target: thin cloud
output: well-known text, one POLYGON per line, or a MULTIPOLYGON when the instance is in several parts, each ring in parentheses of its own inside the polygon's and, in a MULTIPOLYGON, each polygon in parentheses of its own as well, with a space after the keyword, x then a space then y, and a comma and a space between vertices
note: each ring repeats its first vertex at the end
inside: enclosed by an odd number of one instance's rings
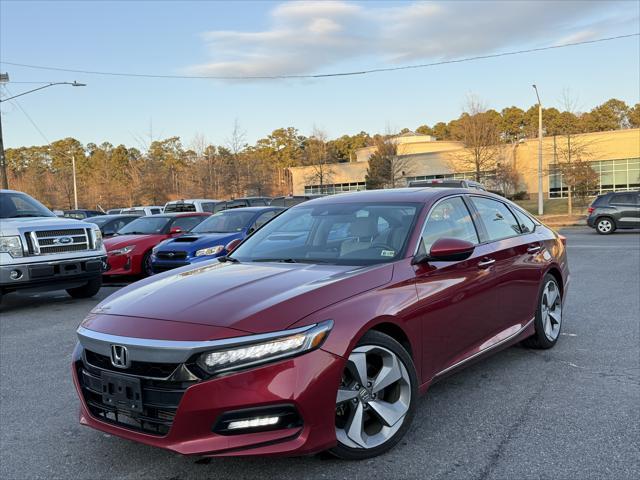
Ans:
POLYGON ((636 2, 565 1, 561 2, 520 1, 516 2, 448 2, 440 1, 405 3, 386 8, 374 3, 359 4, 342 1, 290 2, 277 5, 270 13, 270 28, 262 31, 209 31, 201 35, 210 55, 210 60, 184 69, 191 74, 218 76, 274 76, 319 73, 340 65, 388 66, 424 60, 443 59, 489 53, 517 47, 566 43, 617 33, 632 33, 618 30, 622 26, 639 22, 639 8, 636 2))

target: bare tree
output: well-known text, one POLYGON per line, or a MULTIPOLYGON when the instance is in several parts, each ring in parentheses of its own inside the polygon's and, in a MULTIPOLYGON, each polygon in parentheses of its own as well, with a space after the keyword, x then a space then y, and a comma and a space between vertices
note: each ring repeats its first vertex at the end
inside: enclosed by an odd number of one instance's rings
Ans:
POLYGON ((228 184, 231 188, 233 196, 241 196, 243 192, 243 186, 247 183, 247 179, 250 175, 250 168, 249 161, 245 162, 242 154, 247 147, 246 140, 246 133, 241 127, 238 119, 235 119, 233 129, 230 136, 226 142, 229 153, 229 157, 226 162, 228 167, 227 173, 228 175, 228 184))
POLYGON ((563 93, 563 111, 560 115, 558 122, 559 135, 555 140, 553 146, 553 154, 556 161, 555 168, 561 174, 563 183, 567 186, 568 215, 573 215, 573 198, 577 196, 581 203, 597 185, 597 174, 588 163, 592 157, 592 152, 594 141, 579 135, 580 131, 579 118, 576 112, 577 99, 571 95, 570 91, 566 90, 563 93))
POLYGON ((461 169, 474 172, 475 180, 480 181, 483 173, 495 170, 497 163, 502 155, 503 145, 501 145, 499 118, 498 112, 488 111, 480 100, 476 96, 470 95, 463 113, 453 126, 453 136, 464 144, 464 151, 460 154, 455 156, 455 164, 454 169, 461 169))
POLYGON ((311 185, 319 185, 322 191, 324 186, 331 182, 334 173, 333 164, 334 162, 329 152, 327 145, 327 137, 326 133, 314 126, 311 136, 307 139, 303 159, 304 163, 310 167, 310 172, 304 180, 311 185))
POLYGON ((374 142, 375 150, 369 159, 369 164, 366 177, 367 187, 372 189, 379 188, 394 188, 405 186, 406 182, 406 177, 411 175, 412 167, 409 157, 398 155, 398 136, 388 133, 384 135, 378 135, 374 137, 374 142))

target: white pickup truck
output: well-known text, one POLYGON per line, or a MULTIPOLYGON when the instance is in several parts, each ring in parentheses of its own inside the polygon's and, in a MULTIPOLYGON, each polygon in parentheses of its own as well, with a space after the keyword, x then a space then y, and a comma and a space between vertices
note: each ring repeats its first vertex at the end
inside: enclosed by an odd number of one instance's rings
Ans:
POLYGON ((57 217, 43 205, 25 193, 11 190, 0 190, 0 299, 3 294, 20 289, 33 289, 52 290, 65 289, 72 297, 81 298, 91 297, 98 292, 102 284, 102 274, 106 264, 106 253, 99 228, 94 224, 72 219, 57 217))

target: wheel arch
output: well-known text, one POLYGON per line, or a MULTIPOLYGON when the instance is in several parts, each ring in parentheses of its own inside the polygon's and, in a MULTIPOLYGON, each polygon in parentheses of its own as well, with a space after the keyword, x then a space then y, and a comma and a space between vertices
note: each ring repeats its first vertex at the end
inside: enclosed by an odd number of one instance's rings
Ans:
POLYGON ((560 289, 561 294, 561 298, 564 298, 564 283, 562 274, 560 270, 557 266, 554 265, 546 271, 545 275, 546 274, 552 275, 555 279, 560 289))
POLYGON ((414 349, 409 339, 408 335, 401 326, 396 323, 383 319, 380 322, 373 325, 363 333, 363 335, 368 331, 377 331, 387 335, 395 340, 402 345, 414 361, 415 363, 414 349))

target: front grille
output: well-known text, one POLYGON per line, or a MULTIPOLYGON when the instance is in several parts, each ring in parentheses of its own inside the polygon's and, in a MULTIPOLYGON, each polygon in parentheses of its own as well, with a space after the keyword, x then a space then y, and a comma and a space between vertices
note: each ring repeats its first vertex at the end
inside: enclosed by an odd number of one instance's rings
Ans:
POLYGON ((156 258, 164 260, 183 260, 187 258, 187 251, 162 251, 156 253, 156 258))
MULTIPOLYGON (((133 361, 130 366, 126 371, 127 374, 145 377, 151 377, 161 379, 169 377, 177 368, 179 364, 144 362, 139 362, 133 361)), ((118 373, 123 373, 123 370, 113 366, 109 357, 85 349, 85 357, 88 364, 97 368, 112 371, 118 373)))
MULTIPOLYGON (((115 371, 116 369, 101 368, 87 361, 103 363, 106 357, 86 351, 84 361, 77 362, 76 366, 83 397, 91 414, 99 420, 133 430, 160 436, 167 435, 171 427, 180 402, 187 388, 198 381, 174 381, 146 378, 139 374, 129 375, 139 378, 141 383, 142 403, 142 411, 133 411, 115 407, 104 403, 103 397, 101 372, 105 370, 115 371)), ((145 362, 138 362, 126 371, 127 376, 134 371, 150 373, 166 372, 170 367, 166 364, 153 364, 145 362)), ((121 369, 118 374, 126 374, 121 369)), ((173 365, 174 371, 179 365, 173 365)))
POLYGON ((93 249, 93 237, 90 229, 81 229, 70 229, 48 230, 34 231, 25 233, 25 237, 29 254, 32 255, 44 255, 71 252, 84 251, 93 249), (69 243, 61 243, 62 239, 69 243))

